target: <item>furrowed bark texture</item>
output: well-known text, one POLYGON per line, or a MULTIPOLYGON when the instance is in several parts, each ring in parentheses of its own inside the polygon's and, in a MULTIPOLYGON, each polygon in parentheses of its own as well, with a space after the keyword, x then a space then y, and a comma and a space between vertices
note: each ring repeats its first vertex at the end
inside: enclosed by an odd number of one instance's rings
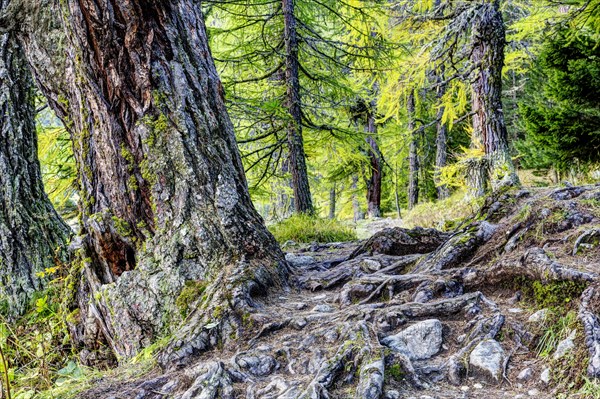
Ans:
POLYGON ((411 89, 407 101, 408 123, 408 128, 410 136, 409 159, 409 175, 408 198, 408 208, 411 209, 418 204, 419 190, 419 182, 418 178, 419 172, 418 145, 418 139, 416 130, 415 115, 415 104, 414 89, 411 89))
POLYGON ((295 12, 294 0, 282 0, 282 7, 284 18, 284 38, 286 58, 285 62, 286 70, 285 74, 287 90, 287 105, 291 119, 287 130, 290 166, 295 209, 296 213, 313 213, 314 211, 308 178, 302 131, 302 108, 299 77, 298 41, 295 12))
MULTIPOLYGON (((489 172, 489 180, 494 191, 504 186, 518 185, 519 181, 510 154, 501 98, 502 90, 502 69, 504 64, 505 30, 502 15, 495 0, 482 4, 474 21, 473 34, 473 49, 471 57, 473 64, 478 66, 472 89, 473 93, 472 108, 474 112, 473 121, 474 132, 471 145, 475 148, 482 149, 487 160, 489 172)), ((483 188, 474 190, 481 193, 483 188)), ((472 182, 473 187, 480 183, 472 182)))
POLYGON ((383 157, 376 139, 377 129, 374 112, 375 104, 370 104, 367 114, 366 134, 367 133, 366 141, 369 147, 368 148, 370 163, 370 177, 367 183, 367 195, 368 213, 369 217, 374 218, 381 217, 381 194, 383 163, 383 157))
POLYGON ((55 211, 44 191, 37 151, 37 138, 34 119, 35 115, 33 82, 22 51, 13 34, 0 35, 0 296, 0 300, 10 316, 14 317, 23 313, 33 293, 42 289, 47 281, 36 274, 56 265, 69 237, 69 229, 55 211))
MULTIPOLYGON (((68 0, 33 15, 31 27, 24 35, 30 48, 32 65, 42 66, 45 52, 37 50, 47 41, 48 29, 35 29, 43 20, 54 25, 56 52, 68 55, 56 58, 66 72, 64 78, 55 83, 44 69, 35 67, 40 85, 72 133, 80 177, 82 204, 82 285, 79 297, 85 342, 89 347, 97 334, 103 336, 118 358, 129 358, 159 335, 177 325, 181 318, 176 299, 185 285, 194 282, 197 290, 189 300, 202 304, 195 312, 219 306, 219 319, 226 319, 229 313, 245 308, 253 295, 265 293, 268 287, 285 285, 287 269, 280 250, 251 203, 231 123, 224 105, 222 88, 208 47, 203 19, 197 2, 190 0, 130 0, 116 1, 68 0), (65 19, 61 38, 61 28, 48 12, 51 8, 65 19)), ((188 321, 203 323, 205 319, 189 317, 188 321)))

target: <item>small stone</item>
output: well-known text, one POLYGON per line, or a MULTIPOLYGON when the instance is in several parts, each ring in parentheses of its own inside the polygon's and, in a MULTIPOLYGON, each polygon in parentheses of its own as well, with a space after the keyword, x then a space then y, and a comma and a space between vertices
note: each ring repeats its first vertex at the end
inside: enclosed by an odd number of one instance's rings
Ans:
POLYGON ((359 264, 371 272, 375 272, 381 269, 382 267, 381 263, 375 260, 371 259, 363 259, 359 264))
POLYGON ((496 341, 492 339, 488 339, 479 343, 470 354, 469 362, 473 370, 482 374, 497 382, 501 381, 505 357, 505 353, 501 345, 496 341))
POLYGON ((551 375, 551 369, 549 368, 545 368, 547 369, 544 369, 540 376, 540 381, 547 385, 550 383, 551 375))
POLYGON ((319 295, 312 298, 316 301, 321 301, 327 299, 327 295, 325 294, 321 294, 323 295, 319 295))
POLYGON ((508 309, 508 311, 509 313, 518 314, 523 312, 523 309, 519 308, 512 308, 508 309))
POLYGON ((312 312, 316 312, 327 313, 333 312, 334 310, 330 305, 324 304, 323 304, 315 306, 312 310, 312 312))
POLYGON ((423 395, 419 397, 421 398, 419 399, 436 399, 432 397, 427 395, 423 395))
POLYGON ((476 383, 472 386, 476 389, 482 389, 483 387, 483 385, 479 383, 476 383))
POLYGON ((383 338, 380 343, 396 351, 405 354, 411 360, 423 360, 428 359, 436 355, 440 351, 443 340, 443 330, 442 323, 438 320, 433 319, 416 323, 397 334, 383 338))
POLYGON ((307 308, 309 306, 305 303, 300 302, 298 303, 293 304, 293 307, 297 310, 302 310, 307 308))
POLYGON ((518 394, 514 396, 514 399, 524 399, 526 396, 522 394, 518 394))
POLYGON ((292 320, 291 325, 294 328, 298 330, 302 330, 308 323, 306 319, 302 317, 300 318, 299 318, 292 320))
POLYGON ((522 297, 522 295, 521 291, 517 291, 513 297, 512 297, 508 300, 509 304, 514 304, 520 301, 522 297))
POLYGON ((401 397, 399 391, 395 390, 389 390, 384 393, 384 399, 400 399, 401 397))
POLYGON ((533 323, 542 322, 546 320, 548 316, 549 310, 547 309, 542 309, 532 314, 528 319, 528 321, 533 323))
POLYGON ((554 360, 557 360, 564 356, 572 350, 575 346, 574 340, 575 338, 576 332, 574 329, 566 339, 561 341, 557 346, 554 356, 554 360))
POLYGON ((299 267, 305 267, 313 264, 317 262, 316 261, 313 257, 309 256, 302 255, 298 255, 291 253, 286 253, 285 258, 292 266, 299 267))
POLYGON ((461 386, 461 391, 465 392, 469 391, 470 388, 467 386, 461 386))
POLYGON ((517 379, 520 381, 528 381, 533 376, 533 372, 532 368, 527 368, 523 370, 518 374, 517 379))
POLYGON ((532 397, 538 396, 540 392, 538 389, 532 389, 528 391, 528 395, 532 397))

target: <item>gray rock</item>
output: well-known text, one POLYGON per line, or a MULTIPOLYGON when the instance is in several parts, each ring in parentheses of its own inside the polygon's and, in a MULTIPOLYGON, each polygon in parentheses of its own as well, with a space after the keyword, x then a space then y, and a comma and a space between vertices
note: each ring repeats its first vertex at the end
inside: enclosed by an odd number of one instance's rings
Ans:
POLYGON ((564 356, 573 350, 575 346, 574 339, 575 339, 576 331, 572 331, 568 337, 560 342, 557 346, 554 356, 553 355, 554 360, 557 360, 564 356))
POLYGON ((428 359, 436 355, 440 350, 443 342, 442 331, 442 323, 438 320, 433 319, 423 321, 412 325, 399 333, 395 335, 389 336, 381 340, 382 344, 396 351, 405 354, 411 360, 421 360, 428 359))
POLYGON ((549 368, 545 368, 547 369, 544 369, 540 376, 540 381, 547 385, 550 383, 551 377, 551 369, 549 368))
POLYGON ((504 361, 506 356, 504 350, 498 342, 492 339, 488 339, 479 343, 470 354, 469 362, 471 367, 475 372, 480 373, 492 380, 500 382, 502 378, 504 361))
POLYGON ((528 395, 532 397, 538 396, 540 393, 541 392, 537 389, 532 389, 528 391, 528 395))
POLYGON ((316 261, 313 257, 304 255, 298 255, 291 253, 286 253, 285 257, 287 261, 291 264, 296 267, 305 267, 313 264, 317 262, 316 261))
POLYGON ((536 323, 545 321, 547 319, 549 312, 549 310, 545 308, 538 311, 532 314, 528 319, 529 322, 536 323))
POLYGON ((384 399, 401 399, 400 392, 396 390, 389 390, 384 393, 384 399))
POLYGON ((244 354, 240 354, 235 357, 234 362, 240 369, 246 371, 251 374, 255 376, 266 376, 272 373, 278 366, 276 360, 271 356, 262 354, 258 355, 244 354))
POLYGON ((530 380, 533 375, 533 369, 531 368, 526 368, 522 370, 517 377, 518 380, 521 381, 526 381, 530 380))
POLYGON ((335 310, 329 305, 325 304, 321 304, 316 306, 312 309, 312 312, 316 312, 327 313, 333 312, 335 310))

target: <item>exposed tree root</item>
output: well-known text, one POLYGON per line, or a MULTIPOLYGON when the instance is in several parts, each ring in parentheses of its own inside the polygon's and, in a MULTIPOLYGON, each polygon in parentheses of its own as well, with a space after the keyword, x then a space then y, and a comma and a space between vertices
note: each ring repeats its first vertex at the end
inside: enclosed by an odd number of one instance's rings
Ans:
POLYGON ((587 370, 588 376, 592 378, 600 378, 600 319, 597 314, 600 309, 600 293, 598 285, 596 284, 587 288, 583 293, 581 297, 581 302, 578 316, 582 323, 584 328, 585 338, 585 342, 590 354, 590 358, 587 370))
MULTIPOLYGON (((532 213, 526 220, 515 222, 517 218, 499 199, 486 205, 485 215, 493 215, 494 224, 478 221, 434 246, 443 233, 421 230, 387 230, 361 245, 344 261, 319 259, 319 254, 309 254, 314 261, 303 266, 299 263, 293 271, 296 286, 263 300, 260 296, 268 284, 245 283, 237 285, 240 280, 218 281, 205 292, 206 297, 186 322, 186 327, 163 353, 160 363, 167 366, 167 375, 130 388, 125 396, 140 399, 161 398, 165 395, 194 398, 305 399, 338 398, 375 399, 418 396, 417 389, 435 397, 432 387, 443 386, 442 391, 458 391, 452 398, 465 397, 464 393, 454 386, 471 384, 475 381, 515 390, 521 382, 508 385, 525 366, 518 363, 527 358, 527 367, 535 367, 538 376, 545 360, 535 356, 536 334, 527 307, 518 305, 519 296, 512 291, 515 281, 537 281, 543 284, 570 281, 577 283, 577 287, 588 286, 581 297, 579 312, 590 356, 588 376, 600 379, 600 293, 597 268, 589 264, 573 267, 571 241, 578 236, 575 248, 595 239, 595 228, 543 237, 543 242, 520 239, 529 231, 539 231, 542 212, 532 213), (401 340, 404 333, 430 322, 439 323, 438 333, 428 332, 442 343, 433 356, 422 358, 404 352, 402 346, 389 345, 390 339, 401 340), (494 339, 503 352, 497 373, 491 377, 479 368, 469 369, 472 351, 484 341, 494 339), (544 242, 554 244, 542 248, 544 242)), ((560 198, 595 193, 590 187, 589 192, 562 191, 557 194, 560 198)), ((512 200, 534 201, 524 194, 500 197, 512 200)), ((590 250, 585 258, 596 260, 590 250)), ((539 384, 536 389, 548 389, 539 384)), ((584 214, 574 209, 573 214, 584 214)))

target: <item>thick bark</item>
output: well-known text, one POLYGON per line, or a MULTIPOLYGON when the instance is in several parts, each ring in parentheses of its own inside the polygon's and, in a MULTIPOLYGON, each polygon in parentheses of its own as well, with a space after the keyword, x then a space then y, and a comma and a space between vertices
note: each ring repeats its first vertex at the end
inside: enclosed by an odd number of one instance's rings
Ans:
MULTIPOLYGON (((440 173, 441 175, 441 169, 447 165, 447 152, 448 130, 446 125, 442 121, 442 117, 445 111, 445 109, 441 104, 437 114, 436 137, 436 160, 434 177, 434 181, 436 185, 438 195, 438 199, 445 199, 449 197, 449 188, 441 182, 440 173)), ((437 74, 437 82, 440 85, 437 90, 437 97, 439 103, 447 90, 446 84, 443 83, 444 79, 444 69, 443 66, 437 74)))
MULTIPOLYGON (((481 5, 474 23, 473 32, 473 49, 471 53, 471 62, 478 67, 472 89, 473 128, 472 147, 481 150, 485 155, 492 190, 496 190, 504 186, 518 185, 519 181, 510 154, 501 98, 502 90, 502 70, 504 63, 505 31, 502 16, 496 1, 490 1, 481 5)), ((475 191, 481 192, 483 188, 478 186, 475 191)), ((477 186, 479 182, 472 182, 471 186, 477 186)))
POLYGON ((383 157, 377 142, 377 129, 374 112, 375 104, 371 104, 367 116, 367 122, 365 130, 367 134, 366 141, 369 147, 368 147, 370 163, 370 177, 367 183, 367 194, 368 214, 370 218, 376 218, 381 217, 381 195, 383 168, 383 157))
POLYGON ((287 105, 291 120, 288 127, 287 134, 289 151, 290 169, 294 194, 295 213, 314 213, 308 177, 302 132, 302 107, 299 77, 298 38, 296 28, 296 22, 294 0, 282 0, 282 6, 284 17, 284 36, 286 60, 285 62, 286 68, 287 105))
POLYGON ((211 320, 218 322, 218 327, 210 330, 212 335, 235 336, 241 313, 246 312, 253 296, 285 283, 287 269, 281 252, 251 202, 231 123, 224 105, 222 87, 208 48, 203 20, 198 3, 192 0, 96 2, 85 0, 57 1, 30 14, 31 23, 23 34, 38 81, 55 109, 72 133, 80 179, 83 215, 81 224, 83 272, 79 298, 86 345, 92 345, 96 334, 102 335, 118 358, 129 358, 159 334, 171 330, 178 324, 179 314, 176 299, 186 283, 193 282, 197 289, 188 300, 192 312, 182 329, 186 342, 173 349, 172 353, 184 345, 186 355, 205 349, 216 341, 202 345, 200 335, 204 325, 211 320), (48 50, 54 65, 47 69, 41 67, 48 50), (53 16, 65 14, 66 26, 60 27, 53 16), (65 77, 54 78, 51 72, 62 68, 65 77), (54 47, 42 46, 50 38, 55 37, 54 47))
POLYGON ((11 317, 17 316, 23 313, 33 293, 44 288, 47 278, 43 278, 36 274, 57 265, 69 237, 69 229, 55 211, 44 192, 37 152, 37 139, 34 119, 35 115, 33 82, 21 48, 12 34, 0 35, 0 220, 0 299, 11 317))
POLYGON ((419 191, 419 182, 418 178, 419 172, 418 145, 418 133, 416 128, 415 113, 415 104, 414 89, 411 89, 407 101, 408 125, 410 145, 409 150, 409 175, 408 198, 408 208, 411 209, 418 203, 419 191))

